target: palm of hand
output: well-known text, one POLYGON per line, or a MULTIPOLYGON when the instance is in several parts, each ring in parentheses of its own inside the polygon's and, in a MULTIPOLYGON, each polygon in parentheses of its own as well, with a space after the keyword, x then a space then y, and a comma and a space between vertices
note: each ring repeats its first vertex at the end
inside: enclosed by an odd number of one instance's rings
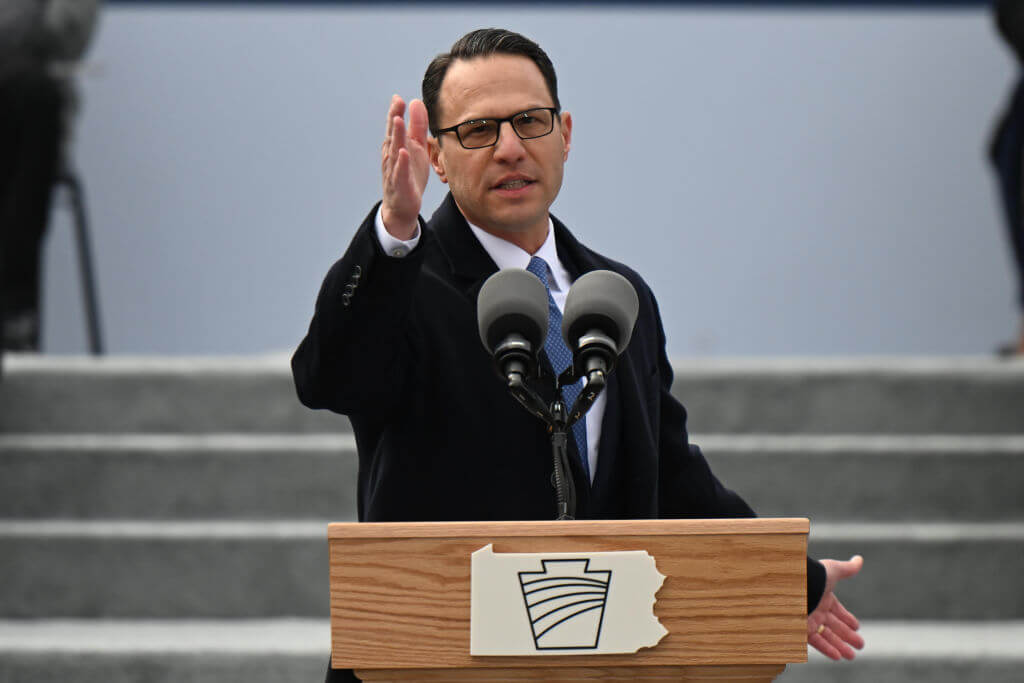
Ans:
POLYGON ((844 607, 834 593, 834 589, 838 581, 857 575, 864 561, 858 556, 848 561, 823 560, 827 574, 826 588, 818 606, 808 617, 807 624, 808 644, 834 661, 843 658, 850 660, 854 659, 856 654, 854 648, 859 649, 864 648, 864 641, 858 632, 860 624, 856 617, 844 607))
POLYGON ((430 162, 427 138, 427 115, 423 103, 417 100, 410 103, 408 131, 404 120, 405 104, 396 94, 389 109, 386 136, 382 145, 381 162, 383 193, 382 218, 387 228, 407 235, 396 235, 406 239, 414 231, 430 169, 430 162))

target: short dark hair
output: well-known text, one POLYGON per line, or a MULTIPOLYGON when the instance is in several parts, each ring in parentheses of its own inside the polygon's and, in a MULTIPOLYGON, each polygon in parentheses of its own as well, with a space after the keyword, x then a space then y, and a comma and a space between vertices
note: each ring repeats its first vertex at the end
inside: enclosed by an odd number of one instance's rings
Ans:
POLYGON ((428 113, 428 123, 430 131, 435 137, 440 126, 439 118, 440 114, 439 97, 444 78, 451 64, 460 59, 465 60, 497 54, 517 55, 526 57, 537 65, 545 81, 556 110, 561 111, 557 91, 557 80, 553 64, 547 55, 538 44, 520 34, 508 30, 495 28, 487 28, 472 31, 463 36, 453 44, 449 52, 437 55, 428 66, 422 82, 422 98, 428 113))

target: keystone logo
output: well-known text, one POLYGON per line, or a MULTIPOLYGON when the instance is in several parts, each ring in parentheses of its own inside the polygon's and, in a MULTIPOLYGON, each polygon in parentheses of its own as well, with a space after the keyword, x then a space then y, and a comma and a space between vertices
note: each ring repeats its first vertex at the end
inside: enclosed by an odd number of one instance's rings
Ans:
POLYGON ((519 580, 536 650, 594 649, 598 647, 612 572, 608 570, 589 570, 590 559, 541 559, 542 571, 518 571, 519 580))

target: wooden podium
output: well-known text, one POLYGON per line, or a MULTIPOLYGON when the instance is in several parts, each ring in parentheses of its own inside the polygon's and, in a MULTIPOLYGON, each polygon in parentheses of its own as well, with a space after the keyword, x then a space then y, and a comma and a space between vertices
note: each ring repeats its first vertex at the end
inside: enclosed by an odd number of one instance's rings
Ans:
POLYGON ((354 668, 358 677, 370 681, 590 681, 599 680, 682 681, 772 681, 790 662, 806 662, 806 539, 809 529, 808 519, 731 519, 727 520, 673 520, 442 523, 338 523, 329 525, 332 668, 354 668), (647 551, 666 578, 657 595, 654 613, 669 632, 657 646, 629 654, 471 657, 470 652, 470 586, 471 554, 490 543, 496 553, 647 551))

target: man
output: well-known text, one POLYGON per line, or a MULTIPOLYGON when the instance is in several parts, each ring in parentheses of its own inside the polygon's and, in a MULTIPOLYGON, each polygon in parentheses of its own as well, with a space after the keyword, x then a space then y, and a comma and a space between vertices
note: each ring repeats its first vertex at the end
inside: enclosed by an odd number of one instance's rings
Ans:
MULTIPOLYGON (((571 145, 572 117, 561 110, 553 65, 538 45, 518 34, 494 28, 469 32, 430 64, 423 81, 423 100, 406 103, 396 95, 391 101, 382 153, 383 198, 362 223, 345 255, 331 268, 322 287, 309 330, 291 362, 299 396, 306 406, 331 409, 351 417, 360 459, 358 494, 360 521, 497 520, 550 519, 556 516, 546 427, 511 398, 476 332, 476 297, 485 279, 502 267, 528 268, 545 280, 559 309, 570 283, 585 272, 605 268, 625 276, 637 290, 641 306, 630 344, 620 359, 603 398, 586 417, 585 432, 571 438, 571 473, 577 489, 579 518, 690 518, 754 516, 748 505, 716 480, 698 448, 688 442, 685 409, 670 395, 672 376, 656 301, 637 273, 582 246, 548 210, 559 193, 571 145), (451 192, 427 223, 419 215, 423 193, 431 167, 451 192)), ((809 598, 808 642, 834 659, 851 658, 862 644, 856 619, 841 606, 831 590, 837 581, 859 572, 861 559, 845 562, 808 560, 809 598)))

